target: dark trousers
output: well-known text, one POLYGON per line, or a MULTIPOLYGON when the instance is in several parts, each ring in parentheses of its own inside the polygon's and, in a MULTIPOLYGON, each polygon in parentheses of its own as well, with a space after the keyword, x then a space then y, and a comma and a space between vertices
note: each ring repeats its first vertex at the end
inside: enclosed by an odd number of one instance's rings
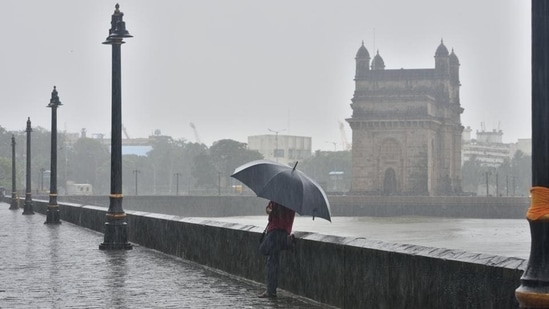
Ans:
POLYGON ((279 257, 280 251, 288 249, 288 242, 287 237, 288 235, 286 231, 278 229, 268 232, 260 245, 259 250, 261 254, 267 256, 267 293, 271 295, 276 295, 276 291, 278 283, 279 261, 279 257))

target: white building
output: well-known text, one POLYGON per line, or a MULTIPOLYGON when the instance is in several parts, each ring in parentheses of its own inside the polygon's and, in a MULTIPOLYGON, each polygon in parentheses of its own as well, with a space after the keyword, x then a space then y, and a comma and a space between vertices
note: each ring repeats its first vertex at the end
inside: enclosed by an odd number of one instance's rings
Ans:
POLYGON ((526 155, 531 155, 531 139, 519 139, 517 143, 503 143, 503 130, 481 131, 476 130, 476 139, 471 138, 472 128, 468 127, 463 130, 462 139, 462 164, 474 157, 484 166, 499 167, 507 159, 512 159, 516 151, 520 150, 526 155))
POLYGON ((273 134, 268 135, 248 136, 248 149, 257 151, 263 155, 265 159, 287 164, 288 164, 308 158, 312 156, 312 138, 310 137, 285 135, 273 134))
POLYGON ((511 145, 511 151, 514 155, 515 152, 520 150, 522 152, 526 155, 531 156, 532 152, 532 140, 530 139, 518 139, 517 143, 511 145))

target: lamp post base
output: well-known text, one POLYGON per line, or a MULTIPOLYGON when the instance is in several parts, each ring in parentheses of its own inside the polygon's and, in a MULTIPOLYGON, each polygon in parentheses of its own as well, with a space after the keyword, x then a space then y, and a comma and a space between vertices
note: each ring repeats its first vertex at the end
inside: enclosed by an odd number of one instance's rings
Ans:
POLYGON ((127 223, 125 220, 115 219, 111 221, 107 221, 110 219, 107 219, 105 226, 104 242, 98 246, 100 250, 129 250, 133 249, 133 245, 130 244, 127 240, 127 223))
POLYGON ((546 308, 549 304, 549 289, 547 286, 543 287, 528 287, 522 286, 515 290, 515 296, 518 302, 520 308, 546 308))
POLYGON ((547 240, 547 235, 549 235, 549 221, 543 220, 528 220, 531 234, 531 251, 527 266, 520 280, 522 284, 515 291, 515 296, 519 304, 519 308, 549 308, 549 268, 545 267, 549 264, 549 246, 547 240))
POLYGON ((59 216, 59 209, 58 205, 48 205, 48 208, 46 212, 46 222, 43 223, 45 224, 61 224, 61 222, 59 216))
POLYGON ((35 214, 33 210, 33 206, 31 202, 25 202, 24 206, 24 210, 22 214, 25 215, 33 215, 35 214))
POLYGON ((18 204, 18 200, 16 196, 15 198, 15 194, 14 196, 13 194, 10 202, 10 208, 8 209, 13 210, 17 210, 19 208, 18 204))

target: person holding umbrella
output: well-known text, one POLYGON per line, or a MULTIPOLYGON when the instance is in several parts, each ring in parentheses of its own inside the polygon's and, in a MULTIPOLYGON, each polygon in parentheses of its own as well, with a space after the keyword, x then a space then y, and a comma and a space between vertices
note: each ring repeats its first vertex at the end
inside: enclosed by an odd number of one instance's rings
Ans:
POLYGON ((260 253, 267 256, 267 290, 258 296, 263 298, 276 297, 276 292, 278 281, 279 255, 280 251, 289 249, 295 246, 295 238, 291 233, 295 215, 297 213, 302 216, 320 217, 331 222, 331 214, 329 201, 322 187, 312 179, 296 168, 298 164, 297 160, 293 166, 267 160, 255 160, 237 167, 231 176, 245 184, 259 197, 264 198, 270 201, 265 210, 270 218, 259 248, 260 253))
POLYGON ((261 298, 272 298, 276 297, 276 292, 278 284, 279 260, 279 255, 282 250, 287 250, 295 246, 295 240, 294 236, 291 232, 295 216, 295 211, 273 201, 270 201, 266 208, 266 213, 269 215, 268 220, 268 224, 265 230, 266 234, 263 238, 259 248, 260 253, 267 256, 267 290, 258 296, 261 298))

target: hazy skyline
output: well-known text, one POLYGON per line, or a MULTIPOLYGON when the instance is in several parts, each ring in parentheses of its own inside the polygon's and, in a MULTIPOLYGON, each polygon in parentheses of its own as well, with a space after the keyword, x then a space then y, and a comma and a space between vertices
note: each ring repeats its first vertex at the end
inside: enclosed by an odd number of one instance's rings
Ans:
MULTIPOLYGON (((209 146, 215 141, 226 138, 244 142, 252 135, 273 134, 269 129, 285 134, 313 137, 313 149, 333 150, 335 141, 338 150, 342 149, 339 122, 344 122, 347 139, 351 142, 351 131, 345 120, 351 116, 350 104, 354 89, 355 55, 363 40, 372 57, 378 50, 388 69, 434 68, 434 52, 442 39, 449 50, 454 49, 460 61, 462 124, 477 131, 484 122, 486 130, 503 129, 505 143, 531 136, 531 48, 530 1, 500 0, 450 2, 433 0, 405 1, 278 1, 274 2, 242 1, 119 1, 128 31, 133 35, 122 48, 122 121, 131 138, 146 137, 158 129, 164 134, 194 142, 196 137, 189 123, 194 123, 202 142, 209 146)), ((0 51, 3 118, 0 125, 8 130, 24 131, 27 117, 31 117, 32 125, 50 129, 51 111, 47 107, 53 86, 57 86, 62 105, 58 110, 58 131, 100 133, 110 136, 111 116, 111 46, 101 44, 107 36, 115 1, 68 1, 9 0, 0 2, 0 8, 5 47, 0 51)))

